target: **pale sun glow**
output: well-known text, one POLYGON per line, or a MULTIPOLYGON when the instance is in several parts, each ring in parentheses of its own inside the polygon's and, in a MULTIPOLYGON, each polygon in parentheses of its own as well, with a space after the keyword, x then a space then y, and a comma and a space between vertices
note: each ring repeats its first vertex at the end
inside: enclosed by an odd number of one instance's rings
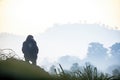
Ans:
POLYGON ((51 27, 55 24, 59 24, 76 23, 81 23, 82 21, 86 21, 89 23, 100 23, 105 24, 111 27, 118 28, 120 28, 120 0, 0 0, 0 32, 7 32, 24 35, 24 34, 41 33, 43 32, 50 27, 51 27))

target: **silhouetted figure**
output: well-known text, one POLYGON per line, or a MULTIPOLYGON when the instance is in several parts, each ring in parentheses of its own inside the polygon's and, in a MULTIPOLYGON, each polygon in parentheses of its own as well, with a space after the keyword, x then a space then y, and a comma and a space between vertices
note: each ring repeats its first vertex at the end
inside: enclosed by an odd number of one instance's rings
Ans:
POLYGON ((32 63, 32 64, 36 65, 37 55, 39 50, 35 40, 34 39, 32 35, 28 35, 26 39, 23 43, 22 51, 24 54, 25 61, 29 62, 30 60, 32 63))

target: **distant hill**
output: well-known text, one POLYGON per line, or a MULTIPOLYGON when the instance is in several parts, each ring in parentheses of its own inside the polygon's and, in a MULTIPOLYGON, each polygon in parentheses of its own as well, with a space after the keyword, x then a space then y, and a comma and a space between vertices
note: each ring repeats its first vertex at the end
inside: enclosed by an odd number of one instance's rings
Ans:
MULTIPOLYGON (((62 66, 66 68, 71 67, 69 66, 73 64, 71 63, 77 62, 81 63, 87 61, 89 62, 90 58, 88 61, 88 47, 90 46, 89 43, 94 42, 102 44, 104 48, 106 48, 109 50, 107 51, 108 53, 110 49, 108 48, 111 47, 114 43, 119 42, 120 42, 120 30, 118 30, 108 29, 106 25, 94 24, 79 24, 75 23, 77 24, 57 24, 45 31, 47 32, 44 33, 39 35, 38 38, 39 38, 38 41, 40 43, 41 53, 42 54, 47 56, 50 57, 50 60, 48 60, 48 62, 51 61, 54 57, 54 60, 57 56, 59 58, 57 62, 61 64, 62 64, 62 66), (52 56, 53 55, 55 56, 52 56)), ((109 60, 108 54, 102 56, 106 57, 106 60, 105 62, 102 58, 100 58, 100 55, 96 53, 96 55, 94 61, 97 64, 95 64, 92 62, 90 62, 94 64, 92 65, 96 65, 101 69, 102 67, 102 69, 109 66, 114 64, 116 62, 108 62, 107 60, 109 60), (104 63, 106 64, 104 66, 103 62, 104 63), (106 65, 107 64, 110 64, 108 65, 106 65), (99 58, 99 62, 98 60, 99 58), (103 65, 101 65, 102 63, 103 65), (106 62, 107 61, 107 63, 106 62)), ((101 53, 102 51, 98 52, 101 53)))
MULTIPOLYGON (((87 51, 89 44, 89 43, 94 42, 98 42, 102 44, 105 48, 109 48, 112 45, 117 42, 120 42, 120 31, 118 30, 107 29, 105 25, 95 24, 79 24, 75 23, 77 24, 59 24, 55 25, 44 32, 45 33, 34 35, 34 37, 38 45, 40 51, 39 52, 37 61, 38 65, 46 66, 45 67, 45 68, 51 65, 53 64, 51 63, 58 62, 58 63, 60 62, 62 64, 67 63, 71 66, 73 62, 78 62, 79 61, 86 58, 88 54, 87 55, 87 51), (65 58, 65 60, 60 60, 64 58, 60 58, 63 57, 67 55, 72 57, 67 58, 72 60, 69 61, 68 63, 65 58), (75 59, 73 60, 71 58, 75 59), (70 61, 74 61, 72 62, 70 62, 70 61)), ((26 39, 26 36, 21 36, 8 33, 0 33, 0 49, 9 48, 10 48, 16 52, 17 54, 18 55, 23 58, 23 54, 21 50, 23 41, 26 39)), ((67 65, 63 65, 61 66, 65 66, 67 65)), ((97 57, 96 58, 97 60, 97 57)))
POLYGON ((60 55, 65 56, 65 53, 67 53, 67 55, 72 54, 75 56, 79 56, 80 58, 85 57, 86 52, 84 51, 87 50, 88 46, 89 43, 94 42, 99 42, 103 44, 108 47, 115 43, 116 42, 120 42, 120 36, 119 38, 120 32, 120 31, 116 30, 108 29, 105 25, 93 24, 65 24, 61 25, 57 24, 59 25, 55 25, 47 30, 46 31, 45 33, 38 35, 38 41, 40 44, 40 46, 42 50, 41 52, 49 55, 50 58, 51 54, 54 54, 54 56, 60 55), (82 56, 83 55, 85 56, 82 56))

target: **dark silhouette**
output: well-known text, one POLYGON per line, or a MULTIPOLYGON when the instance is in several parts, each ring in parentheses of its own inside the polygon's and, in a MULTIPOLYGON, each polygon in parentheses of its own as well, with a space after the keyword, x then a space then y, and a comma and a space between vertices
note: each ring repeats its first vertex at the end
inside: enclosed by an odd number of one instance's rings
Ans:
POLYGON ((32 63, 32 64, 36 65, 36 61, 38 52, 39 50, 35 40, 34 39, 32 35, 28 35, 28 36, 24 42, 23 43, 22 51, 24 54, 25 61, 29 62, 30 60, 32 63))

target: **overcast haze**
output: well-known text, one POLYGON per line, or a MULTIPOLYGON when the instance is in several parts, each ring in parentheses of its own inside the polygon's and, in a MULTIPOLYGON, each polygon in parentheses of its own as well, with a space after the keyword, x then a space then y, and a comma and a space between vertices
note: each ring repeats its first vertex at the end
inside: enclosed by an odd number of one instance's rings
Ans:
POLYGON ((23 41, 25 40, 27 35, 29 34, 33 35, 37 43, 40 50, 38 55, 37 64, 37 65, 42 66, 46 68, 50 67, 51 65, 60 63, 66 69, 70 68, 71 65, 76 62, 80 64, 81 65, 85 63, 83 62, 90 62, 94 65, 103 70, 107 69, 108 66, 118 65, 119 65, 119 60, 116 54, 113 55, 114 51, 114 49, 112 53, 111 52, 112 49, 110 47, 115 44, 115 47, 117 43, 118 44, 117 48, 119 54, 120 32, 120 0, 0 0, 0 49, 4 49, 9 48, 14 50, 19 57, 23 58, 23 54, 21 50, 23 41))
MULTIPOLYGON (((120 32, 120 31, 116 30, 112 30, 107 28, 106 29, 104 25, 94 24, 67 24, 61 25, 57 24, 59 25, 55 25, 44 32, 45 33, 34 35, 34 37, 37 43, 40 50, 39 53, 38 57, 37 62, 38 65, 46 67, 50 67, 52 64, 56 64, 61 63, 64 68, 66 69, 70 68, 71 65, 76 62, 80 63, 81 65, 85 62, 89 62, 89 61, 101 69, 103 69, 111 65, 115 64, 119 64, 117 58, 111 61, 111 59, 109 60, 111 54, 107 52, 110 52, 110 47, 114 44, 118 42, 119 44, 120 40, 120 36, 119 38, 120 32), (90 43, 93 43, 91 42, 100 43, 95 47, 99 46, 98 47, 97 51, 92 50, 95 54, 91 55, 93 56, 95 55, 94 59, 90 56, 89 58, 88 54, 92 52, 88 52, 88 48, 90 43), (103 57, 99 57, 102 55, 107 58, 105 60, 103 57), (99 44, 104 46, 102 47, 100 49, 99 44), (104 48, 108 49, 108 51, 104 51, 104 48), (101 65, 102 64, 108 64, 107 66, 101 65), (98 64, 98 62, 101 63, 101 64, 98 64), (109 62, 110 61, 112 62, 109 62)), ((23 58, 23 54, 21 50, 23 41, 26 39, 26 36, 22 36, 5 33, 2 33, 0 36, 0 48, 2 49, 6 48, 10 48, 14 50, 19 57, 23 58)))

